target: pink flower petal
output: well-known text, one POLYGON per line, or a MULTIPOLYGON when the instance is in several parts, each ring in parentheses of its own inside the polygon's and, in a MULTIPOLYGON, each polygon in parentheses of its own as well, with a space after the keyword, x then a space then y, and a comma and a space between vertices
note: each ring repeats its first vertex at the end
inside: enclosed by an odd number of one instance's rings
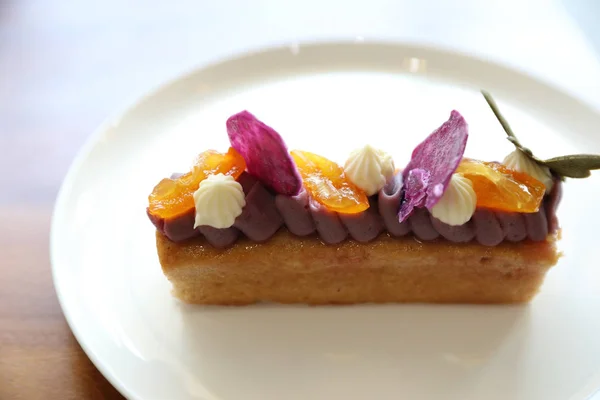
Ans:
POLYGON ((259 120, 253 115, 247 111, 243 111, 230 117, 226 124, 231 146, 241 154, 246 163, 248 172, 256 177, 265 185, 269 187, 279 194, 292 196, 298 194, 302 186, 302 182, 294 162, 290 156, 284 141, 276 131, 259 120))
POLYGON ((404 198, 399 211, 399 220, 402 222, 411 215, 415 207, 423 207, 427 193, 427 188, 430 178, 430 173, 424 169, 415 168, 409 172, 405 182, 405 189, 404 198))
POLYGON ((415 207, 426 207, 430 209, 436 204, 443 195, 452 176, 462 159, 465 150, 468 137, 468 125, 460 113, 453 110, 448 120, 432 133, 420 144, 413 151, 411 160, 402 173, 405 180, 405 196, 399 212, 399 222, 406 220, 410 215, 415 207), (429 173, 428 178, 425 182, 425 172, 429 173))

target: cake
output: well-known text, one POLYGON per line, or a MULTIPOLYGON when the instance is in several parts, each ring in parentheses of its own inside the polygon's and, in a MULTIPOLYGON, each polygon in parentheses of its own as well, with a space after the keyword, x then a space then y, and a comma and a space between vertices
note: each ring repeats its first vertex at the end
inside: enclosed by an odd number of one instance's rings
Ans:
POLYGON ((501 163, 482 161, 464 157, 469 127, 461 113, 453 109, 448 119, 415 148, 405 168, 396 168, 394 161, 386 152, 368 145, 353 151, 343 166, 317 154, 299 150, 289 151, 279 133, 245 110, 232 116, 225 122, 231 146, 224 154, 211 149, 198 155, 190 171, 161 180, 149 194, 147 213, 156 230, 156 248, 163 274, 172 284, 174 296, 184 302, 195 304, 242 305, 265 302, 314 304, 403 303, 521 303, 530 301, 538 292, 549 269, 555 266, 561 255, 557 247, 561 232, 556 213, 561 200, 563 179, 588 177, 591 169, 600 168, 599 156, 577 155, 541 160, 520 144, 489 94, 482 92, 516 148, 501 163))

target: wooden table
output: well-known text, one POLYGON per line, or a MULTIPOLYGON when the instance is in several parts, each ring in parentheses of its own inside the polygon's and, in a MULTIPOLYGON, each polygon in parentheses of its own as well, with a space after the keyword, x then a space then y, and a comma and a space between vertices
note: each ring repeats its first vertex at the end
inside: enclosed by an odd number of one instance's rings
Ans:
MULTIPOLYGON (((95 2, 60 0, 0 0, 0 180, 0 313, 0 399, 122 399, 119 394, 96 369, 83 352, 71 332, 60 309, 51 278, 48 245, 51 215, 57 191, 76 152, 103 119, 135 97, 169 77, 191 67, 195 61, 193 57, 174 52, 164 58, 164 51, 182 32, 173 15, 164 15, 165 2, 148 1, 138 7, 124 5, 118 0, 95 2), (157 48, 149 48, 147 39, 154 41, 160 37, 162 41, 157 48)), ((190 30, 202 28, 184 20, 190 30)))

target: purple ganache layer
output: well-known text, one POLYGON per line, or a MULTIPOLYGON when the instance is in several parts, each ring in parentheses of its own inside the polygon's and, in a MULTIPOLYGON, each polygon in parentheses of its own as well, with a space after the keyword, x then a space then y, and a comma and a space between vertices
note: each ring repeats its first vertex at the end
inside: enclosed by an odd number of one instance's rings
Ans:
POLYGON ((552 191, 545 196, 537 213, 516 213, 496 212, 485 209, 477 209, 469 222, 459 226, 450 226, 433 217, 426 208, 419 208, 403 223, 398 222, 398 212, 402 199, 402 173, 397 173, 379 193, 369 198, 370 208, 358 214, 341 214, 329 211, 311 198, 303 188, 297 196, 275 195, 250 175, 244 172, 238 180, 242 186, 246 197, 246 205, 231 228, 218 229, 207 226, 193 228, 195 216, 194 210, 180 217, 158 223, 153 220, 157 229, 167 236, 170 240, 178 242, 202 235, 212 245, 219 248, 230 247, 242 235, 256 242, 265 242, 283 227, 298 236, 318 235, 322 241, 328 244, 334 244, 350 239, 365 243, 374 239, 384 232, 396 237, 412 234, 418 240, 429 241, 441 238, 457 243, 469 242, 475 240, 482 245, 495 246, 504 241, 518 242, 523 240, 544 241, 549 233, 555 233, 558 229, 556 211, 562 196, 562 187, 560 179, 555 179, 552 191))

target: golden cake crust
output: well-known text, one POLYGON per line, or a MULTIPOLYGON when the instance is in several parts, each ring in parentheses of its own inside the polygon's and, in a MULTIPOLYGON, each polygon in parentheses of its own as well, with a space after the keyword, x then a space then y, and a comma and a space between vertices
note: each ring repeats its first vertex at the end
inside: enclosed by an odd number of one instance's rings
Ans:
POLYGON ((337 245, 325 245, 316 237, 299 238, 282 229, 266 243, 255 243, 242 238, 232 247, 222 250, 213 248, 200 237, 181 243, 174 243, 160 233, 156 234, 157 251, 163 272, 173 285, 173 294, 183 302, 201 304, 243 305, 263 301, 283 303, 338 304, 406 302, 445 303, 517 303, 529 301, 538 291, 549 268, 555 265, 560 255, 556 248, 556 235, 542 242, 503 243, 494 247, 485 247, 476 243, 456 244, 446 241, 420 242, 413 237, 393 238, 385 233, 370 243, 364 244, 349 240, 337 245))

